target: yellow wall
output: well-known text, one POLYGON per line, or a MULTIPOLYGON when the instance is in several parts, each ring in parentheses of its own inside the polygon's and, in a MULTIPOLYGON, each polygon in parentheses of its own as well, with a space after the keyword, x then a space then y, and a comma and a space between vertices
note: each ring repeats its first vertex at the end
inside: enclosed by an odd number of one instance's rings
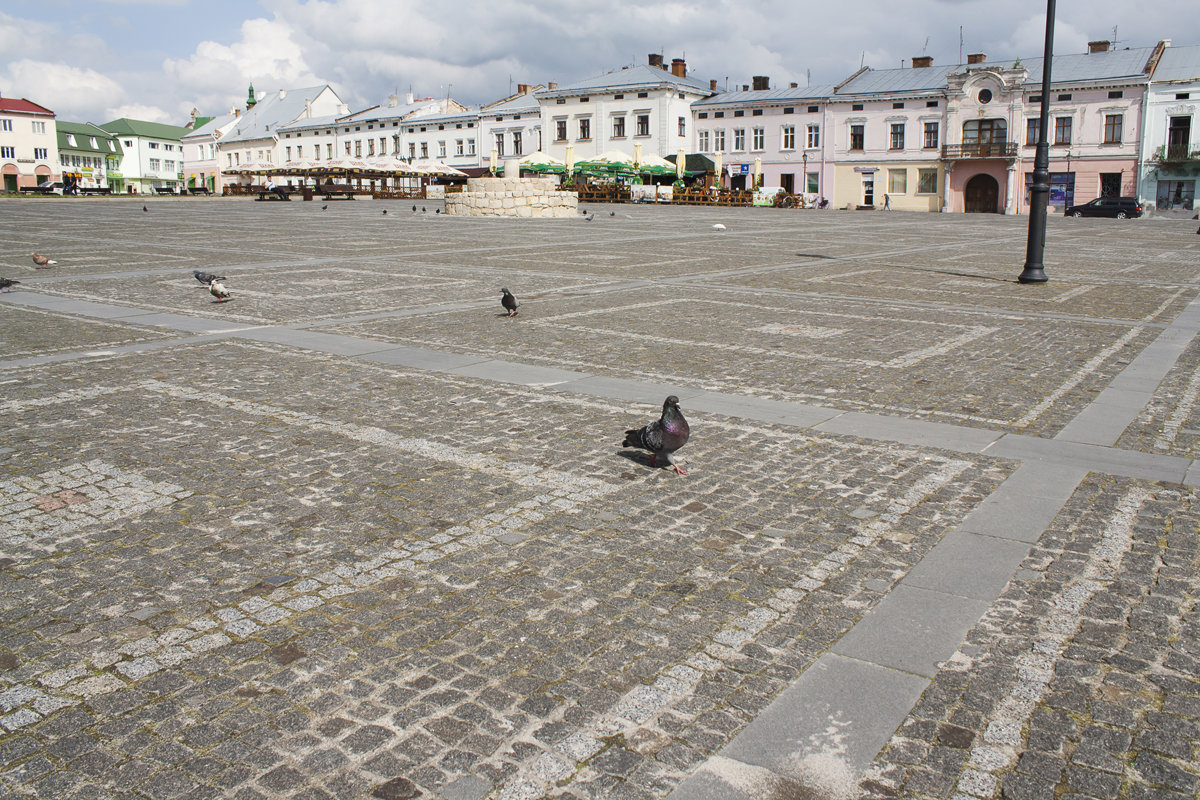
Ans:
MULTIPOLYGON (((859 165, 866 168, 875 167, 874 206, 881 210, 884 203, 884 194, 890 194, 890 206, 892 210, 936 212, 940 210, 945 177, 944 171, 938 162, 908 162, 901 164, 882 164, 859 165), (916 194, 918 169, 936 169, 938 173, 938 185, 936 194, 916 194), (888 191, 888 169, 905 169, 907 173, 907 187, 903 194, 888 191)), ((848 205, 862 204, 863 194, 862 182, 863 173, 855 171, 854 165, 836 165, 834 172, 834 191, 832 202, 835 207, 844 208, 848 205)))

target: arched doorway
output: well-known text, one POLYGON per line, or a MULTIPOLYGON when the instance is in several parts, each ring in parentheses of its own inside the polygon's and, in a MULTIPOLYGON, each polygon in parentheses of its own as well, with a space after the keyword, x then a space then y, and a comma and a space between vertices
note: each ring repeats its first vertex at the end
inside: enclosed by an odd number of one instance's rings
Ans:
POLYGON ((965 189, 965 212, 970 213, 999 213, 999 185, 997 180, 988 174, 977 174, 967 182, 965 189))

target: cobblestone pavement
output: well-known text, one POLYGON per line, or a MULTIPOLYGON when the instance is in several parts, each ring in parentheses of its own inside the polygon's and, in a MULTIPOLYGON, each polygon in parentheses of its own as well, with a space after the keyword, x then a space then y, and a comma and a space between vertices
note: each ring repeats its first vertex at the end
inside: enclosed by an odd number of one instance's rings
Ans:
POLYGON ((51 798, 427 798, 434 800, 573 798, 1168 798, 1200 796, 1200 474, 1197 470, 1200 244, 1189 221, 1050 220, 1046 286, 1018 286, 1027 221, 999 217, 596 205, 593 222, 456 219, 390 202, 260 204, 241 199, 151 199, 2 202, 0 274, 23 281, 0 304, 0 778, 1 796, 51 798), (665 393, 678 393, 693 430, 679 477, 619 447, 623 430, 653 419, 665 393), (193 268, 225 274, 235 299, 218 305, 190 275, 193 268), (516 292, 522 313, 503 319, 498 287, 516 292), (60 263, 35 272, 27 254, 36 248, 60 263))

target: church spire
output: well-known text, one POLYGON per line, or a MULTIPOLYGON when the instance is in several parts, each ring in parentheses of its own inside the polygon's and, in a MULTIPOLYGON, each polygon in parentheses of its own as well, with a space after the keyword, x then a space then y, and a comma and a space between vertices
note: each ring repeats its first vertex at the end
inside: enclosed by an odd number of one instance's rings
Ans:
POLYGON ((246 104, 247 110, 251 109, 256 105, 257 101, 255 97, 255 93, 254 88, 252 82, 249 85, 248 96, 246 104))

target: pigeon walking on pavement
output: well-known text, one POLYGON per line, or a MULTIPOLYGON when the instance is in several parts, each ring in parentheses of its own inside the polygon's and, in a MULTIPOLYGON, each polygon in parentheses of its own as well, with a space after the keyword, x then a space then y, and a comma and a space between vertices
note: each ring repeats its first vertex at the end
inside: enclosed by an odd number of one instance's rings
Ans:
POLYGON ((34 251, 31 255, 33 263, 40 269, 47 268, 57 263, 57 261, 51 259, 46 256, 41 255, 34 251))
POLYGON ((218 278, 214 278, 209 285, 210 294, 215 297, 218 304, 231 298, 231 293, 218 278))
POLYGON ((211 273, 195 270, 192 272, 198 282, 206 286, 210 285, 214 281, 222 281, 228 279, 224 276, 217 276, 211 273))
POLYGON ((673 453, 686 444, 690 434, 690 428, 679 407, 679 399, 671 394, 664 401, 661 417, 639 429, 626 431, 622 446, 640 448, 651 452, 651 466, 658 467, 660 458, 677 473, 683 475, 688 474, 675 463, 673 453))
POLYGON ((506 317, 512 317, 517 315, 518 302, 515 297, 511 294, 507 288, 501 288, 502 296, 501 300, 502 305, 507 311, 506 317))
POLYGON ((20 281, 6 278, 0 278, 0 292, 11 291, 11 287, 20 283, 20 281))

